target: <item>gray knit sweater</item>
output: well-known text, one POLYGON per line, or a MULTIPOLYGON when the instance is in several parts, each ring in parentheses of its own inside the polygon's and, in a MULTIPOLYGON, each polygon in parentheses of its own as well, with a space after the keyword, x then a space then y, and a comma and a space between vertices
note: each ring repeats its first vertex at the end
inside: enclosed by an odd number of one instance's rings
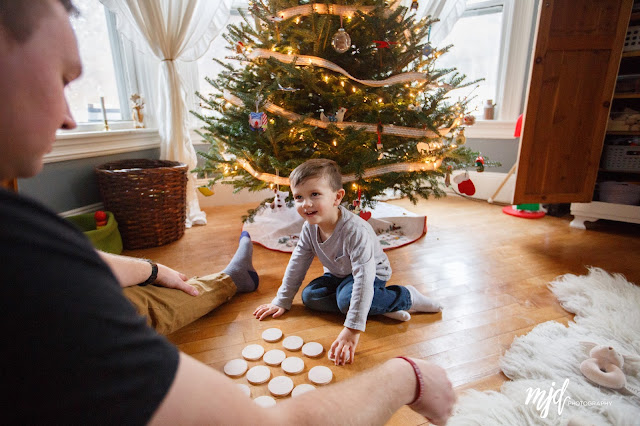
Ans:
POLYGON ((373 228, 364 220, 339 205, 341 216, 330 238, 323 242, 318 241, 319 230, 317 225, 310 225, 305 221, 301 232, 299 241, 292 254, 281 285, 272 303, 289 310, 295 295, 300 287, 313 258, 317 255, 326 272, 338 277, 354 276, 354 282, 350 305, 344 325, 349 328, 364 331, 369 310, 373 299, 374 289, 373 285, 375 277, 385 281, 389 280, 392 272, 388 258, 382 249, 373 228))

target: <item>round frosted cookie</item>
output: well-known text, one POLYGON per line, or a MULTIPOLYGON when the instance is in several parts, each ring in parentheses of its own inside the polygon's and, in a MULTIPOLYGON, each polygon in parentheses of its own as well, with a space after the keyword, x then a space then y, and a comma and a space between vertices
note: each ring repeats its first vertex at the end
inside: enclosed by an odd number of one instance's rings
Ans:
POLYGON ((236 384, 246 396, 250 397, 251 395, 251 391, 249 387, 245 384, 238 383, 240 384, 236 384))
POLYGON ((246 377, 248 381, 252 384, 257 385, 264 383, 270 379, 271 373, 270 369, 267 367, 262 365, 258 365, 251 368, 247 373, 246 377))
POLYGON ((281 364, 285 360, 286 356, 285 352, 276 348, 265 353, 263 357, 263 361, 267 364, 273 366, 277 366, 281 364))
POLYGON ((288 377, 284 376, 277 376, 270 381, 268 385, 268 389, 272 395, 281 397, 289 395, 293 389, 294 385, 292 380, 288 377))
POLYGON ((314 385, 308 384, 300 384, 295 387, 292 392, 292 397, 295 397, 307 392, 315 389, 314 385))
POLYGON ((302 353, 307 356, 313 358, 320 356, 323 352, 323 348, 321 344, 316 342, 311 342, 304 344, 302 347, 302 353))
POLYGON ((276 328, 270 328, 265 330, 264 330, 262 334, 262 338, 267 342, 271 342, 272 343, 277 341, 281 339, 283 335, 282 331, 280 329, 276 328))
POLYGON ((235 359, 226 363, 224 367, 224 373, 231 377, 237 377, 243 375, 247 371, 248 367, 247 362, 243 359, 235 359))
POLYGON ((255 344, 250 344, 243 349, 242 354, 243 357, 248 360, 253 361, 260 359, 263 355, 265 351, 261 345, 255 344))
POLYGON ((272 407, 276 405, 276 401, 273 397, 269 396, 261 396, 254 399, 254 402, 260 406, 264 408, 267 408, 272 407))
POLYGON ((303 343, 304 343, 302 338, 298 336, 287 336, 283 341, 283 347, 288 350, 292 351, 296 351, 300 349, 303 345, 303 343))
POLYGON ((304 369, 304 362, 301 358, 297 357, 288 357, 281 363, 281 367, 286 373, 291 374, 296 374, 302 372, 304 369))
POLYGON ((309 380, 314 383, 320 385, 324 385, 330 383, 332 379, 333 375, 332 371, 328 367, 322 366, 315 366, 309 371, 308 376, 309 380))

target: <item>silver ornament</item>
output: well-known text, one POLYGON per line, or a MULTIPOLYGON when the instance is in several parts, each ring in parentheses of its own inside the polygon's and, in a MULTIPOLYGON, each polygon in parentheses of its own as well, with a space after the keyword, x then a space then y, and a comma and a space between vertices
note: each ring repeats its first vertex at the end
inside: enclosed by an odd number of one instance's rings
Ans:
POLYGON ((340 53, 344 53, 350 49, 351 45, 351 38, 347 32, 343 29, 345 28, 340 28, 333 36, 331 44, 336 52, 340 53))

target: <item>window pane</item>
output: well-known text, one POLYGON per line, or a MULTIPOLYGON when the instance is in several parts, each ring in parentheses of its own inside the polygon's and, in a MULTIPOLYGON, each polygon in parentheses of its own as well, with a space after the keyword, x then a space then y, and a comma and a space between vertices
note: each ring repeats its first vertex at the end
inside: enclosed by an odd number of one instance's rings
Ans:
POLYGON ((94 122, 102 122, 103 118, 100 97, 104 95, 108 121, 122 120, 118 93, 104 7, 98 0, 74 0, 74 4, 80 11, 80 15, 71 21, 77 37, 83 68, 82 76, 70 84, 66 92, 72 113, 77 123, 94 122))
MULTIPOLYGON (((451 32, 442 42, 442 46, 453 44, 451 49, 437 60, 436 64, 437 68, 447 68, 454 67, 467 76, 469 82, 483 77, 485 80, 479 83, 479 87, 473 91, 472 96, 477 96, 469 103, 469 110, 475 115, 482 115, 484 101, 490 99, 495 101, 497 92, 501 40, 502 12, 462 17, 454 26, 451 32)), ((451 100, 455 101, 468 95, 475 85, 450 92, 451 100)))
MULTIPOLYGON (((215 81, 219 72, 224 71, 223 67, 213 60, 215 58, 227 63, 231 63, 235 67, 240 67, 240 62, 233 60, 225 60, 225 56, 236 56, 235 52, 227 49, 228 44, 222 35, 228 32, 226 26, 213 41, 208 50, 198 61, 199 83, 198 91, 207 98, 215 89, 205 79, 206 76, 215 81)), ((227 25, 239 25, 244 22, 242 18, 239 14, 232 14, 228 20, 227 25)), ((205 114, 209 111, 203 111, 205 114)))

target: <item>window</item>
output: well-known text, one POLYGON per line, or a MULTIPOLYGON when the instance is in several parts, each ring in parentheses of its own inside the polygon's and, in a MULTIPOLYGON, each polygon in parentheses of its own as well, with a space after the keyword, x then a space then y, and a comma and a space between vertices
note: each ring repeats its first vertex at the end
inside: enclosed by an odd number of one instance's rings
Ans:
POLYGON ((472 100, 469 104, 469 109, 474 115, 482 117, 484 100, 497 100, 500 71, 501 51, 501 38, 504 6, 502 1, 491 1, 467 0, 467 9, 456 23, 447 37, 441 42, 439 47, 454 45, 451 49, 437 60, 436 64, 437 68, 448 68, 455 67, 460 72, 467 76, 467 81, 473 81, 479 79, 484 79, 475 86, 459 89, 451 93, 452 100, 463 98, 471 93, 472 100))
MULTIPOLYGON (((449 52, 438 59, 437 68, 454 67, 468 76, 470 81, 480 78, 486 79, 471 94, 475 97, 470 106, 476 116, 482 117, 484 101, 491 99, 496 103, 495 120, 480 122, 468 129, 467 137, 484 138, 513 139, 513 130, 516 120, 522 111, 528 80, 530 51, 532 47, 537 1, 529 0, 466 0, 466 11, 453 28, 451 34, 438 46, 455 45, 449 52)), ((227 43, 220 34, 212 44, 209 52, 198 62, 199 90, 205 95, 211 93, 212 87, 204 80, 204 76, 215 78, 221 67, 210 59, 214 57, 221 58, 234 54, 225 49, 227 43)), ((468 95, 474 87, 468 87, 451 94, 453 102, 468 95)), ((246 0, 236 0, 232 10, 238 7, 246 8, 246 0)), ((235 11, 228 22, 237 24, 241 19, 235 11)))
POLYGON ((103 96, 108 122, 130 120, 130 113, 126 77, 122 64, 122 60, 120 40, 117 34, 115 24, 115 17, 97 0, 75 0, 74 3, 80 12, 78 17, 72 18, 71 22, 77 37, 80 55, 83 65, 83 73, 80 78, 70 83, 66 90, 67 97, 71 111, 80 129, 90 130, 90 126, 83 126, 83 124, 98 124, 95 130, 102 129, 103 113, 101 102, 103 96))
MULTIPOLYGON (((219 72, 225 69, 212 58, 216 58, 223 61, 226 56, 234 56, 233 52, 227 49, 228 42, 222 37, 227 31, 227 25, 238 25, 244 22, 238 11, 238 7, 242 7, 247 15, 246 5, 239 2, 235 3, 230 16, 229 20, 224 28, 211 44, 206 54, 198 60, 198 83, 197 90, 207 98, 212 93, 214 89, 205 79, 205 77, 215 80, 219 72)), ((238 65, 236 61, 232 61, 234 66, 238 65)), ((202 113, 208 113, 206 110, 202 113)))

